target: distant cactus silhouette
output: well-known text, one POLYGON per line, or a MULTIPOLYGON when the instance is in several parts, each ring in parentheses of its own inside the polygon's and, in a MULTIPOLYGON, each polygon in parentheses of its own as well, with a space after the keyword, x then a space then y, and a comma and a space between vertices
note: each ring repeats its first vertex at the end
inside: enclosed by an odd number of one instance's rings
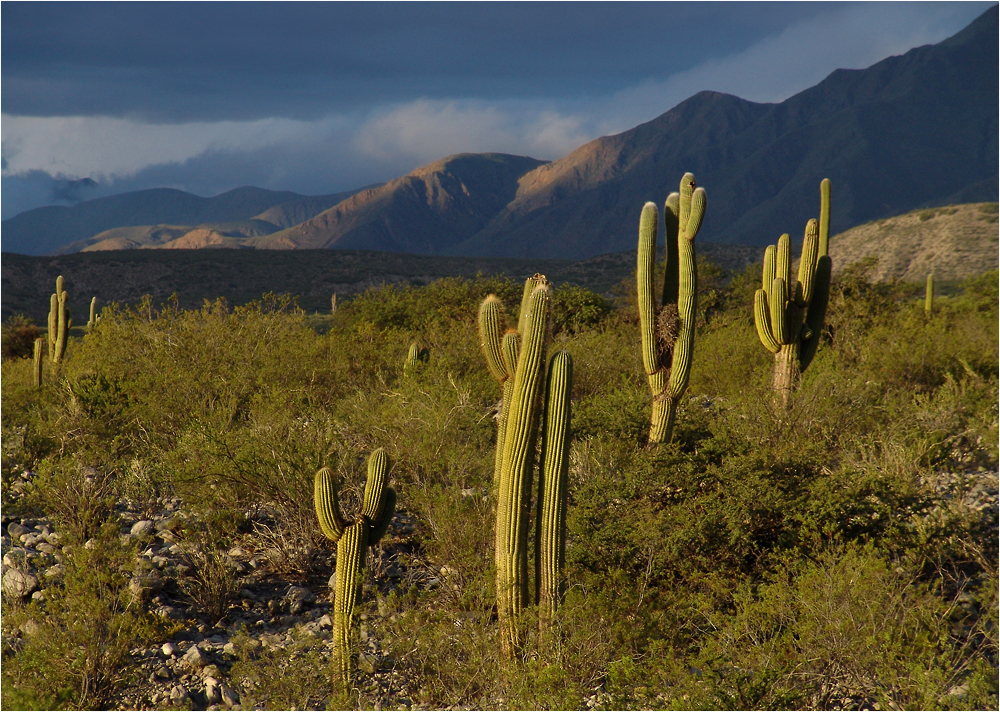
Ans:
POLYGON ((925 315, 929 317, 933 313, 934 290, 934 277, 933 273, 929 273, 926 278, 925 297, 924 309, 925 315))

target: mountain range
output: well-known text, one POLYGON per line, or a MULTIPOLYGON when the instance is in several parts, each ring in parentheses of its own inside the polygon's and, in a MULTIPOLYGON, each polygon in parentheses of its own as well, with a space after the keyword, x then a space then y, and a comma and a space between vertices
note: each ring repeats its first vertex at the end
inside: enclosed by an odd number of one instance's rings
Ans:
POLYGON ((714 92, 700 92, 653 120, 616 135, 597 138, 554 162, 501 154, 461 154, 445 158, 389 182, 346 193, 312 197, 245 187, 208 199, 169 189, 141 191, 84 202, 72 207, 43 207, 2 222, 3 251, 33 254, 87 250, 148 248, 365 249, 419 254, 580 259, 634 248, 640 209, 646 200, 662 201, 688 170, 708 192, 708 211, 698 240, 753 245, 772 243, 781 232, 800 233, 807 219, 818 213, 820 180, 827 176, 833 182, 833 232, 924 207, 998 200, 998 8, 994 6, 958 34, 936 45, 920 47, 862 70, 837 70, 817 85, 777 104, 761 104, 714 92))

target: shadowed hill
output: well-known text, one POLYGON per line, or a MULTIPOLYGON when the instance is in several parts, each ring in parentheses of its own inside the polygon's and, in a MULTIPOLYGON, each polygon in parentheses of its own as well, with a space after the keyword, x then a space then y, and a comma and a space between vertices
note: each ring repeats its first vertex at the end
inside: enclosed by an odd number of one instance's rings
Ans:
POLYGON ((654 120, 618 135, 600 138, 522 177, 516 197, 484 230, 455 249, 454 253, 517 256, 589 255, 625 249, 633 241, 641 207, 645 200, 663 201, 685 171, 692 171, 708 193, 708 208, 699 239, 746 244, 768 244, 783 232, 795 232, 819 211, 819 180, 829 176, 834 184, 833 230, 840 231, 864 222, 922 207, 965 201, 996 200, 998 191, 998 103, 997 10, 995 6, 958 34, 938 45, 921 47, 863 70, 837 70, 819 84, 778 104, 757 104, 724 94, 701 92, 654 120))
POLYGON ((258 248, 275 249, 309 249, 314 248, 363 249, 424 254, 440 254, 479 231, 515 197, 518 178, 543 162, 531 158, 501 154, 460 154, 440 160, 377 188, 362 191, 332 208, 295 227, 249 242, 258 248))

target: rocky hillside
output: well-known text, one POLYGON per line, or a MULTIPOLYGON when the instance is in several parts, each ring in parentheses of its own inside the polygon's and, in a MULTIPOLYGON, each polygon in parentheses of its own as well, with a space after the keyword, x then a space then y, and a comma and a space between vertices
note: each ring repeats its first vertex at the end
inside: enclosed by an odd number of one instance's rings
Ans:
POLYGON ((913 282, 923 282, 932 271, 937 278, 946 280, 967 278, 997 268, 1000 239, 998 228, 998 203, 985 203, 955 205, 913 211, 904 215, 870 222, 830 238, 830 248, 836 271, 869 257, 876 257, 878 261, 873 277, 880 281, 894 279, 913 282))
POLYGON ((423 254, 444 254, 460 242, 476 234, 515 197, 520 177, 540 165, 541 161, 526 157, 489 153, 485 154, 461 154, 445 158, 377 188, 362 191, 332 208, 295 227, 247 242, 258 248, 273 249, 331 248, 342 249, 365 249, 423 254))

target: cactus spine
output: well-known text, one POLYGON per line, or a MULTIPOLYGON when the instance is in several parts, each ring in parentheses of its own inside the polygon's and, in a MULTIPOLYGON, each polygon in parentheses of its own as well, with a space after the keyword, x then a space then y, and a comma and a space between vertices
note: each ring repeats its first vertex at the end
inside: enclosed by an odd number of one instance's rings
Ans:
POLYGON ((678 404, 689 382, 693 351, 695 330, 697 278, 694 250, 694 240, 704 219, 706 194, 703 188, 697 188, 694 176, 687 172, 680 182, 680 192, 670 194, 665 202, 664 218, 666 233, 666 262, 661 307, 657 309, 653 280, 659 217, 657 206, 651 202, 646 203, 641 212, 637 261, 637 286, 643 363, 653 398, 649 444, 654 445, 671 440, 678 404))
POLYGON ((57 364, 61 361, 65 351, 68 332, 72 326, 72 322, 67 305, 68 295, 63 288, 64 282, 62 276, 58 276, 56 282, 56 292, 50 297, 50 311, 48 317, 48 332, 49 358, 52 363, 57 364))
POLYGON ((806 227, 797 280, 793 284, 791 274, 791 246, 789 234, 783 234, 775 245, 768 246, 765 251, 762 286, 755 294, 754 307, 755 326, 762 344, 776 356, 771 386, 786 408, 790 403, 791 395, 797 387, 801 374, 808 366, 815 354, 823 327, 829 294, 832 263, 827 253, 828 246, 831 194, 830 180, 821 181, 821 203, 820 220, 810 219, 806 227))
POLYGON ((34 342, 33 355, 33 382, 35 387, 40 387, 42 383, 42 371, 43 351, 45 339, 39 336, 34 342))
POLYGON ((543 633, 549 629, 563 596, 563 568, 565 552, 565 538, 571 405, 570 396, 572 388, 572 360, 567 351, 560 351, 554 355, 550 363, 546 389, 543 438, 541 447, 542 459, 540 469, 536 546, 536 593, 539 610, 539 624, 543 633))
POLYGON ((933 310, 934 290, 934 278, 933 273, 928 273, 926 280, 925 297, 924 310, 927 317, 931 316, 933 310))
POLYGON ((396 497, 395 491, 387 485, 390 462, 385 452, 378 448, 368 459, 368 474, 361 513, 351 523, 343 516, 338 499, 336 479, 328 467, 317 472, 314 482, 314 504, 321 529, 325 536, 337 544, 336 584, 334 602, 334 625, 333 629, 335 670, 344 687, 349 687, 351 680, 351 621, 360 590, 367 549, 377 543, 385 533, 395 511, 396 497))
POLYGON ((93 330, 96 325, 97 318, 96 313, 97 297, 93 296, 90 304, 90 308, 89 319, 87 325, 88 332, 93 330))

